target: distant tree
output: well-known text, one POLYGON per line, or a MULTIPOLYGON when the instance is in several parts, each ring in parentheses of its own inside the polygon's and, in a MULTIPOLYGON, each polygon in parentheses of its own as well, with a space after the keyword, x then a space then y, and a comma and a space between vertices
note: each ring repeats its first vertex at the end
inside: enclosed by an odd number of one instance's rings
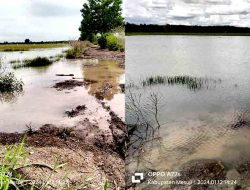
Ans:
POLYGON ((83 40, 87 40, 85 39, 92 41, 93 34, 94 35, 99 33, 102 34, 108 32, 113 29, 119 26, 123 25, 122 8, 121 9, 122 1, 123 0, 88 0, 88 3, 84 3, 83 7, 82 11, 81 9, 83 19, 82 19, 80 28, 79 29, 81 33, 80 39, 83 40))
POLYGON ((30 39, 25 39, 25 44, 29 44, 31 42, 30 39))

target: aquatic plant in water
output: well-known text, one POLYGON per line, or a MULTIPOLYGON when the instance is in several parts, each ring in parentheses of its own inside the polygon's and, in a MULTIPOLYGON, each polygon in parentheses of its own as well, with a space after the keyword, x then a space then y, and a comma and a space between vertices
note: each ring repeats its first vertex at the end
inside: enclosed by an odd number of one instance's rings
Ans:
MULTIPOLYGON (((155 146, 161 146, 160 135, 160 129, 162 125, 158 118, 162 108, 163 104, 162 100, 163 96, 158 93, 154 92, 146 93, 135 93, 130 89, 126 89, 126 117, 128 117, 127 122, 127 131, 128 139, 126 145, 126 151, 127 155, 126 159, 130 169, 128 175, 126 175, 126 180, 131 179, 131 175, 138 170, 145 171, 150 168, 152 163, 148 159, 145 155, 145 150, 150 152, 155 146), (144 168, 143 162, 147 164, 148 168, 144 168)), ((126 184, 127 190, 134 185, 130 182, 126 184)))
POLYGON ((49 59, 45 57, 37 57, 33 59, 26 59, 23 61, 13 65, 13 68, 16 69, 24 67, 38 67, 51 65, 54 62, 49 59))
POLYGON ((18 80, 12 72, 7 72, 5 68, 4 69, 2 65, 1 64, 0 62, 0 101, 8 101, 8 102, 12 100, 15 96, 23 91, 23 87, 24 83, 23 84, 22 80, 18 80))
POLYGON ((16 79, 15 75, 13 74, 15 73, 10 72, 2 75, 0 75, 0 93, 6 93, 19 92, 23 90, 23 82, 20 80, 16 79))
POLYGON ((175 85, 185 85, 188 89, 193 90, 198 90, 204 87, 206 87, 206 85, 208 81, 208 79, 204 78, 193 77, 191 76, 187 76, 183 75, 185 76, 154 76, 148 77, 141 82, 141 83, 143 87, 156 85, 160 84, 175 85))

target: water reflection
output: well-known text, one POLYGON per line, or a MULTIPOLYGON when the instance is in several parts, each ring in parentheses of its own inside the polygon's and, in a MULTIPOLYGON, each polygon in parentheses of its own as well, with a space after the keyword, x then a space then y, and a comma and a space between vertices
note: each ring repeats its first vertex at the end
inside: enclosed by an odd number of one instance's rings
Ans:
POLYGON ((83 73, 85 82, 91 81, 89 85, 88 84, 89 91, 88 91, 91 95, 96 97, 98 99, 112 100, 115 94, 119 93, 121 90, 119 86, 121 76, 124 72, 124 70, 123 69, 119 67, 118 62, 114 61, 100 61, 96 64, 85 64, 83 68, 83 73))
MULTIPOLYGON (((131 188, 131 176, 136 171, 145 173, 149 171, 181 171, 181 167, 190 161, 201 160, 200 165, 206 159, 222 161, 227 176, 235 173, 241 177, 238 184, 243 188, 250 186, 249 177, 236 172, 244 169, 249 174, 249 167, 249 158, 250 130, 249 97, 249 86, 250 78, 248 73, 250 57, 247 53, 250 37, 225 37, 219 38, 213 37, 173 36, 127 37, 126 67, 127 77, 134 82, 126 84, 126 103, 140 105, 140 111, 126 112, 126 122, 130 124, 130 150, 126 163, 127 174, 132 174, 127 179, 127 186, 131 188), (148 97, 153 93, 162 94, 164 107, 158 108, 159 129, 156 121, 154 121, 153 112, 145 106, 150 103, 148 97), (143 115, 147 122, 143 122, 137 115, 143 115), (144 142, 135 144, 137 139, 144 142), (148 131, 153 126, 155 136, 151 130, 148 131), (157 48, 152 48, 153 43, 157 48), (242 44, 240 48, 236 44, 242 44), (137 129, 135 133, 132 129, 137 129), (242 166, 238 171, 238 166, 242 166), (140 159, 137 158, 140 153, 140 159)), ((144 183, 138 184, 133 189, 173 189, 168 186, 157 186, 148 184, 146 179, 144 183)), ((157 176, 157 181, 167 180, 157 176)), ((209 186, 209 189, 217 189, 215 187, 209 186)), ((190 187, 182 187, 187 190, 190 187)))
POLYGON ((11 93, 0 93, 0 103, 3 103, 4 102, 12 104, 16 102, 19 96, 23 95, 24 92, 15 92, 11 93))

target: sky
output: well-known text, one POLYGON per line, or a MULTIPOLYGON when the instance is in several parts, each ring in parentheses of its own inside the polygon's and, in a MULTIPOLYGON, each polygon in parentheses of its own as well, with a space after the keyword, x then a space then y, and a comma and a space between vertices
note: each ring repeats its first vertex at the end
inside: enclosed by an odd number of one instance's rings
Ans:
MULTIPOLYGON (((78 29, 82 18, 80 10, 82 6, 87 0, 0 0, 0 42, 8 41, 9 42, 17 41, 22 42, 27 38, 33 41, 68 40, 78 39, 80 33, 78 29)), ((153 24, 173 24, 196 25, 228 25, 250 27, 250 0, 123 0, 123 15, 126 21, 128 22, 140 24, 140 23, 153 24)))
POLYGON ((81 20, 81 11, 82 6, 86 0, 0 0, 0 42, 8 41, 11 42, 16 41, 23 42, 27 38, 33 41, 39 41, 62 40, 70 40, 77 39, 80 35, 79 28, 81 20))
POLYGON ((125 7, 124 12, 126 18, 126 22, 141 24, 162 24, 203 25, 228 25, 246 27, 250 27, 250 0, 124 0, 125 7))

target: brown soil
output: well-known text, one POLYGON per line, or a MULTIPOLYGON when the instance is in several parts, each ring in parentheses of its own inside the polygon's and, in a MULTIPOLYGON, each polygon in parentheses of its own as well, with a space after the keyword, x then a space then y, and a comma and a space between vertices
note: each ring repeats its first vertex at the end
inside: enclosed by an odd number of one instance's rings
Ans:
MULTIPOLYGON (((18 172, 22 174, 27 179, 33 180, 38 183, 50 176, 50 182, 49 189, 60 189, 70 187, 69 189, 102 189, 103 185, 106 180, 109 182, 110 189, 125 189, 125 141, 127 137, 126 132, 126 127, 123 121, 103 103, 99 101, 110 115, 109 127, 105 130, 92 123, 87 118, 77 123, 74 127, 70 128, 66 126, 58 126, 50 124, 45 124, 38 130, 34 130, 29 126, 27 131, 22 133, 0 133, 0 161, 3 156, 4 151, 9 145, 13 145, 21 142, 24 137, 26 138, 25 143, 28 154, 25 163, 30 163, 30 166, 21 168, 18 172), (59 170, 55 171, 51 170, 55 162, 66 163, 59 170), (70 174, 64 179, 63 179, 68 172, 70 174)), ((88 59, 111 60, 115 60, 119 62, 121 67, 124 67, 125 56, 124 52, 118 52, 106 50, 102 50, 96 47, 93 47, 86 50, 81 58, 88 59)), ((57 83, 52 87, 59 91, 66 90, 70 90, 80 86, 87 86, 98 81, 86 80, 74 80, 73 74, 57 74, 57 76, 69 76, 73 78, 57 83)), ((87 108, 83 105, 79 105, 75 109, 64 112, 69 117, 75 117, 83 114, 87 108)), ((108 83, 105 88, 101 89, 98 95, 100 100, 111 87, 108 83)))
POLYGON ((93 83, 96 83, 96 81, 84 80, 86 81, 72 80, 64 80, 66 81, 56 83, 53 87, 54 88, 55 88, 59 91, 66 90, 70 90, 76 87, 82 86, 86 85, 86 86, 93 83))
POLYGON ((109 82, 105 82, 101 87, 102 88, 98 88, 96 92, 94 92, 94 96, 99 100, 103 100, 106 95, 106 93, 107 95, 112 88, 113 88, 112 84, 108 83, 109 82))
POLYGON ((65 112, 68 117, 75 117, 79 115, 82 115, 86 109, 86 106, 84 105, 80 105, 78 106, 74 109, 70 110, 72 111, 67 111, 65 112))
POLYGON ((69 186, 75 189, 96 189, 102 187, 104 182, 108 180, 110 184, 110 189, 115 189, 119 188, 124 189, 125 184, 124 180, 125 176, 124 161, 124 152, 119 150, 124 150, 125 142, 122 140, 125 139, 125 126, 123 122, 118 119, 114 113, 110 113, 112 118, 110 122, 110 128, 112 132, 111 137, 106 132, 101 130, 96 126, 92 124, 86 119, 73 128, 62 128, 49 124, 44 125, 38 131, 33 131, 30 129, 24 133, 0 133, 0 148, 21 142, 24 136, 26 136, 26 146, 29 153, 27 157, 28 163, 35 164, 30 167, 21 168, 19 172, 27 179, 30 179, 38 182, 51 174, 51 189, 57 189, 69 186), (48 168, 41 166, 44 164, 52 167, 56 161, 62 163, 66 163, 66 165, 61 168, 56 172, 52 171, 48 168), (63 178, 67 172, 70 172, 69 176, 63 180, 63 178))
POLYGON ((67 80, 65 81, 56 83, 53 87, 60 91, 65 89, 70 90, 74 88, 79 86, 83 86, 84 84, 84 82, 83 81, 73 80, 67 80))
POLYGON ((81 57, 81 58, 88 59, 108 60, 114 60, 119 62, 121 67, 125 67, 125 52, 114 51, 110 51, 107 49, 101 49, 98 47, 91 47, 86 50, 81 57))

